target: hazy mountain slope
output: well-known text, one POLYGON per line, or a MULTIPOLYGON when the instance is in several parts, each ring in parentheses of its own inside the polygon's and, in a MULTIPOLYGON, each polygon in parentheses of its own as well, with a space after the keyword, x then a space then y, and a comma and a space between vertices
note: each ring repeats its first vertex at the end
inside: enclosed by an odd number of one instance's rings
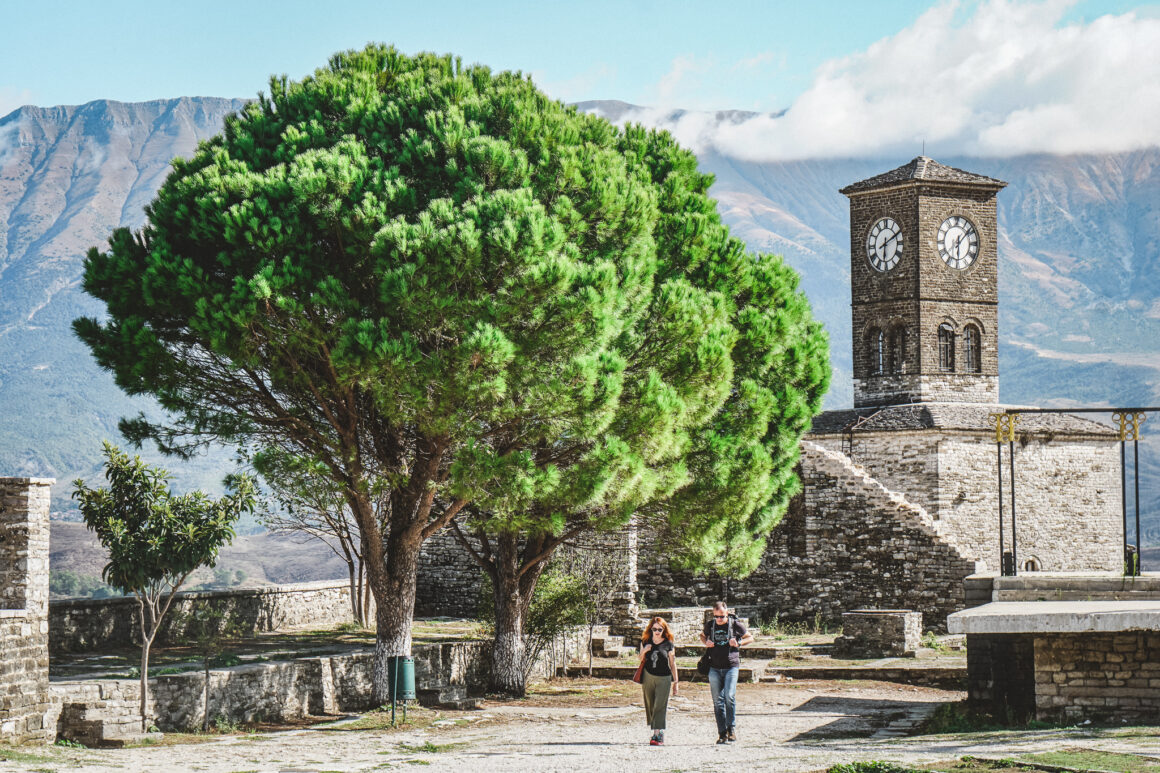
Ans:
MULTIPOLYGON (((69 325, 76 316, 101 314, 103 308, 79 290, 82 259, 89 247, 104 245, 114 226, 140 227, 144 221, 144 207, 153 197, 175 156, 191 153, 198 141, 219 132, 225 114, 240 108, 244 101, 212 98, 186 98, 135 104, 101 101, 77 107, 22 108, 0 119, 0 405, 4 405, 4 421, 0 423, 0 468, 4 474, 58 477, 53 508, 68 507, 66 483, 76 475, 91 475, 99 464, 100 440, 117 439, 116 420, 150 406, 146 401, 130 401, 115 386, 111 377, 95 368, 87 349, 72 336, 69 325)), ((219 479, 221 474, 204 466, 191 482, 219 479)))
MULTIPOLYGON (((167 172, 170 157, 190 153, 198 140, 217 132, 225 114, 242 106, 241 100, 190 98, 135 104, 99 101, 78 107, 24 108, 0 119, 0 399, 7 410, 0 426, 0 474, 52 475, 64 482, 97 469, 100 439, 115 438, 116 419, 148 406, 125 398, 71 335, 68 324, 79 314, 100 314, 100 307, 78 291, 81 262, 88 247, 103 244, 114 225, 141 226, 144 208, 167 172)), ((1009 181, 1009 187, 999 194, 1002 400, 1043 405, 1086 403, 1160 404, 1160 210, 1160 149, 1123 154, 1061 157, 941 158, 937 160, 1009 181)), ((756 251, 780 253, 801 272, 803 286, 831 335, 835 377, 827 406, 850 405, 849 260, 848 203, 837 189, 910 160, 905 158, 750 163, 705 151, 701 165, 718 178, 714 188, 724 218, 756 251)), ((208 485, 220 476, 220 457, 183 470, 184 484, 208 485)), ((1157 450, 1145 453, 1149 498, 1159 489, 1157 450)), ((582 103, 617 120, 635 109, 623 103, 582 103)), ((712 120, 738 122, 749 114, 722 110, 712 120)), ((68 507, 65 486, 58 486, 54 508, 68 507)), ((1144 434, 1160 437, 1160 416, 1154 416, 1144 434)))

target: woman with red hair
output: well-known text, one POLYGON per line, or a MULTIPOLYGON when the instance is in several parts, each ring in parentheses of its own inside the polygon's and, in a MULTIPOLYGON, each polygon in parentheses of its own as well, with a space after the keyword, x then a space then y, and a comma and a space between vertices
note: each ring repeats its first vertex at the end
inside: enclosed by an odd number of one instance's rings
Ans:
POLYGON ((666 621, 660 617, 654 617, 642 632, 640 663, 644 665, 641 676, 646 720, 653 731, 650 745, 663 745, 669 693, 678 694, 679 676, 675 661, 674 637, 666 621))

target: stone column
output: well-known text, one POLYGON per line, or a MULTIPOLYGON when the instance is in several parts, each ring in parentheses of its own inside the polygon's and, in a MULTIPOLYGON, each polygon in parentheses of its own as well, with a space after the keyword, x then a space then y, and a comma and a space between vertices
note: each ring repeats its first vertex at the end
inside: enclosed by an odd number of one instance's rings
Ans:
POLYGON ((49 509, 51 478, 0 478, 0 743, 49 742, 55 738, 55 727, 49 727, 46 718, 50 708, 48 685, 49 509))
POLYGON ((612 535, 614 544, 609 548, 615 551, 620 558, 617 568, 617 588, 612 597, 612 607, 610 611, 610 630, 615 634, 634 637, 639 636, 641 624, 639 617, 639 607, 636 600, 638 588, 639 528, 635 516, 624 528, 612 535))

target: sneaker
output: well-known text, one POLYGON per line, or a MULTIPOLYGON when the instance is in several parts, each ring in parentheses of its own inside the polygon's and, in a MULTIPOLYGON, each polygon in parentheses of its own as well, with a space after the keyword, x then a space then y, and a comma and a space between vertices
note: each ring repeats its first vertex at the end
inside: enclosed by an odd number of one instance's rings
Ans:
POLYGON ((721 734, 723 735, 720 735, 716 743, 719 745, 726 744, 727 740, 727 735, 725 734, 721 734))
POLYGON ((656 746, 663 745, 663 741, 658 738, 654 736, 649 743, 652 746, 656 746))
POLYGON ((733 728, 730 728, 726 733, 725 737, 728 742, 734 742, 737 740, 735 732, 733 728))

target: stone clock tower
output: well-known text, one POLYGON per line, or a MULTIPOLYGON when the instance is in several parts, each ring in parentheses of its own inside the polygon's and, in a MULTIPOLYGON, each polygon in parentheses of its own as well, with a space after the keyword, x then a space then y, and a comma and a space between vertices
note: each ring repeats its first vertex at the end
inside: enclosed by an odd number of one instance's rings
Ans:
POLYGON ((855 408, 929 402, 998 403, 997 323, 997 234, 996 193, 1007 185, 1002 181, 942 165, 927 157, 918 157, 901 167, 840 189, 850 200, 854 404, 855 408))

